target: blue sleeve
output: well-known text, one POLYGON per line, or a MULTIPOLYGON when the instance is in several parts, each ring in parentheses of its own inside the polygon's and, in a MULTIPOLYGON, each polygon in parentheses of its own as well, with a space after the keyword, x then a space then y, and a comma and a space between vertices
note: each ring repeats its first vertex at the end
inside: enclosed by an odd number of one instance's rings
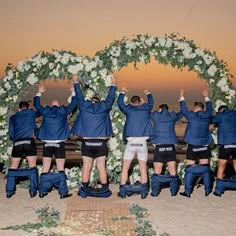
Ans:
POLYGON ((12 123, 12 118, 10 118, 9 123, 9 134, 10 140, 13 140, 14 136, 14 127, 12 123))
POLYGON ((65 107, 67 114, 71 113, 77 105, 76 96, 72 96, 71 101, 69 105, 65 107))
POLYGON ((218 124, 220 122, 219 115, 216 115, 212 117, 212 119, 211 123, 216 124, 218 124))
POLYGON ((74 87, 76 96, 76 102, 79 107, 81 107, 85 101, 80 87, 79 83, 74 83, 74 87))
POLYGON ((177 112, 176 115, 176 121, 179 121, 183 116, 182 112, 177 112))
POLYGON ((209 102, 206 102, 206 113, 210 116, 212 116, 213 111, 212 106, 212 105, 211 101, 207 101, 209 102))
POLYGON ((148 93, 147 96, 147 106, 149 107, 150 111, 153 109, 154 104, 154 100, 152 94, 148 93))
POLYGON ((124 95, 124 93, 120 93, 118 97, 118 98, 117 102, 119 107, 122 112, 127 113, 127 106, 124 102, 125 93, 124 95))
POLYGON ((117 87, 113 85, 110 87, 110 88, 107 96, 105 102, 108 109, 111 109, 114 101, 115 99, 115 94, 117 87))
POLYGON ((33 111, 34 113, 35 118, 37 118, 41 116, 41 113, 37 111, 33 111))
POLYGON ((188 109, 185 101, 183 100, 184 101, 180 101, 180 108, 181 112, 183 115, 183 117, 184 115, 186 119, 189 119, 189 113, 190 113, 188 109))
POLYGON ((41 107, 40 98, 41 100, 40 96, 35 96, 34 99, 34 106, 37 111, 41 114, 43 114, 43 113, 45 109, 42 105, 41 107))

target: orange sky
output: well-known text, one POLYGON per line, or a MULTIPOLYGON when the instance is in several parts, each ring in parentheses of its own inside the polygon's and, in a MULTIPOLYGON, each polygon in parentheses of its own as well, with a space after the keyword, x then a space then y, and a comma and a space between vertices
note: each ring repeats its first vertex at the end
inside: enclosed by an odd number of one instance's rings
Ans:
MULTIPOLYGON (((232 74, 236 75, 236 32, 235 28, 236 16, 235 12, 236 6, 236 0, 155 0, 149 1, 137 0, 133 1, 115 0, 86 1, 74 0, 21 0, 0 0, 0 77, 4 75, 3 71, 8 62, 15 64, 20 60, 25 59, 41 50, 62 49, 70 50, 80 54, 87 54, 91 56, 98 50, 102 49, 115 39, 119 39, 124 36, 131 37, 135 34, 143 34, 147 33, 159 36, 176 32, 193 40, 201 47, 216 51, 218 56, 227 62, 232 74)), ((126 83, 130 88, 138 88, 149 87, 153 89, 178 89, 183 86, 188 89, 192 88, 203 89, 204 83, 198 79, 195 73, 185 72, 179 72, 169 66, 165 67, 154 62, 146 66, 140 65, 140 70, 136 71, 130 66, 115 74, 120 78, 120 84, 126 83)), ((234 87, 236 83, 234 78, 234 87)))

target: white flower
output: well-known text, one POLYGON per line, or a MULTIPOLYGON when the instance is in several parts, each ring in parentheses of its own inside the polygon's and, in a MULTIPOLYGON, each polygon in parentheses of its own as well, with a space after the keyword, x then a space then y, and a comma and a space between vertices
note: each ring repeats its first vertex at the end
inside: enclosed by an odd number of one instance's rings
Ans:
POLYGON ((126 40, 125 44, 125 48, 130 49, 128 50, 136 49, 136 43, 134 43, 134 42, 130 40, 126 40))
POLYGON ((7 107, 0 107, 0 115, 5 115, 7 113, 8 109, 7 107))
POLYGON ((129 50, 126 50, 126 54, 130 56, 132 55, 132 53, 131 49, 127 49, 129 50))
POLYGON ((166 41, 165 45, 168 49, 169 48, 172 46, 173 42, 171 38, 167 38, 166 41))
POLYGON ((11 86, 9 82, 8 81, 4 83, 4 88, 5 86, 6 90, 10 90, 11 88, 11 86))
POLYGON ((118 60, 115 58, 112 59, 112 63, 115 67, 118 63, 118 60))
POLYGON ((164 47, 165 43, 166 43, 166 39, 164 37, 160 37, 159 39, 158 37, 158 41, 161 46, 164 47))
POLYGON ((90 61, 86 58, 84 58, 82 63, 85 65, 87 65, 89 62, 90 61))
POLYGON ((26 80, 29 84, 33 85, 38 82, 38 78, 34 75, 36 74, 31 73, 27 78, 26 80))
POLYGON ((167 50, 164 50, 160 51, 161 56, 164 57, 167 55, 167 50))
POLYGON ((107 69, 104 68, 100 70, 99 73, 104 79, 106 77, 108 73, 107 69))
POLYGON ((91 73, 91 77, 94 78, 97 76, 97 71, 94 71, 94 69, 91 73))
POLYGON ((70 58, 70 54, 68 53, 64 53, 61 59, 61 63, 65 65, 66 64, 69 62, 70 58))
POLYGON ((224 101, 218 100, 217 100, 215 104, 215 111, 218 111, 219 107, 223 105, 227 105, 226 104, 224 101))
POLYGON ((6 92, 1 86, 0 88, 0 95, 2 95, 6 93, 6 92))
POLYGON ((145 43, 149 46, 153 45, 155 42, 155 37, 151 36, 145 40, 145 43))
POLYGON ((7 134, 8 132, 8 130, 6 129, 0 129, 0 136, 3 136, 7 134))
POLYGON ((88 88, 86 95, 86 97, 85 98, 89 100, 90 99, 94 96, 94 94, 93 90, 89 89, 88 88))
POLYGON ((53 63, 49 63, 49 69, 53 69, 55 65, 53 63))
POLYGON ((222 79, 218 81, 217 86, 218 87, 220 88, 226 85, 227 85, 227 80, 224 76, 223 78, 220 78, 222 79))
POLYGON ((214 79, 210 79, 209 81, 210 85, 211 83, 215 83, 215 80, 214 79))
POLYGON ((229 95, 232 97, 234 97, 236 93, 236 91, 231 89, 229 91, 229 95))
POLYGON ((215 74, 217 70, 217 67, 213 64, 212 64, 207 71, 208 74, 213 77, 215 74))
POLYGON ((110 55, 114 56, 115 57, 119 57, 120 56, 121 48, 120 47, 112 46, 110 50, 110 55))
POLYGON ((212 56, 208 54, 204 54, 203 58, 206 64, 209 65, 212 63, 215 58, 215 57, 212 56))

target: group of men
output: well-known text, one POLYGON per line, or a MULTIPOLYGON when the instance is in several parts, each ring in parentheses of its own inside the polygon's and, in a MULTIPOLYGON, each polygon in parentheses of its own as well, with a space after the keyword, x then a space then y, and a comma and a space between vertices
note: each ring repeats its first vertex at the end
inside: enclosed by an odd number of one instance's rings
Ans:
MULTIPOLYGON (((61 199, 71 196, 68 191, 64 169, 65 161, 65 142, 73 135, 79 136, 82 140, 81 152, 83 161, 81 185, 78 192, 80 197, 93 196, 103 196, 107 197, 111 195, 108 184, 108 179, 106 171, 106 160, 108 153, 107 141, 113 135, 110 114, 115 98, 117 87, 115 78, 113 78, 106 100, 101 101, 96 95, 89 100, 84 99, 79 82, 79 78, 76 74, 73 78, 74 86, 71 102, 68 106, 62 106, 55 99, 50 106, 43 107, 40 102, 41 96, 47 89, 41 85, 34 99, 34 106, 36 111, 29 109, 29 105, 26 101, 19 104, 19 111, 10 118, 9 131, 10 138, 13 142, 11 165, 8 171, 6 189, 8 199, 16 192, 16 177, 21 176, 28 176, 30 180, 29 192, 31 197, 36 196, 38 190, 41 198, 45 197, 52 188, 57 187, 61 199), (37 154, 35 142, 35 137, 43 142, 43 169, 39 180, 36 166, 37 154), (101 185, 99 191, 93 191, 89 186, 90 175, 95 159, 101 185), (68 116, 76 107, 80 110, 71 130, 68 124, 68 116), (18 168, 22 157, 27 157, 29 168, 25 169, 18 168), (52 157, 55 157, 57 172, 50 172, 52 157), (35 118, 42 116, 41 126, 37 129, 35 118)), ((133 159, 137 154, 140 170, 141 178, 139 186, 133 189, 141 193, 143 198, 147 197, 149 181, 147 173, 148 148, 147 144, 148 140, 156 147, 153 160, 154 170, 151 186, 152 190, 151 195, 155 197, 160 193, 162 184, 168 182, 170 185, 172 197, 177 194, 179 181, 176 169, 176 154, 175 147, 177 140, 175 129, 175 123, 184 116, 188 121, 184 139, 188 145, 187 150, 185 176, 185 191, 179 194, 190 198, 193 189, 194 177, 199 176, 203 177, 205 188, 205 195, 208 196, 212 190, 209 164, 210 152, 209 145, 213 142, 209 127, 211 123, 218 127, 218 144, 220 145, 219 162, 217 177, 220 180, 224 178, 224 171, 228 159, 232 157, 234 167, 236 171, 236 110, 231 110, 226 106, 221 106, 218 113, 214 116, 211 103, 209 99, 207 90, 202 91, 206 104, 206 111, 202 102, 195 102, 193 111, 188 110, 184 97, 184 91, 180 90, 180 112, 170 112, 167 104, 160 105, 158 111, 152 112, 154 101, 152 94, 145 88, 144 92, 148 98, 146 102, 139 96, 132 96, 129 104, 123 102, 128 89, 122 86, 117 102, 120 109, 126 116, 123 135, 126 142, 123 160, 119 196, 124 197, 132 193, 132 186, 128 184, 129 179, 128 172, 133 159), (167 163, 169 175, 162 175, 163 165, 167 163)), ((215 195, 220 196, 222 192, 214 191, 215 195)))

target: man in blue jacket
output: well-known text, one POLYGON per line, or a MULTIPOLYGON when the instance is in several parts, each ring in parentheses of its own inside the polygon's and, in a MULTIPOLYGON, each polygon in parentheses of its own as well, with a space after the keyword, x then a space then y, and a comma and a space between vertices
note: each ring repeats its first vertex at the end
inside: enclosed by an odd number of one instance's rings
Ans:
POLYGON ((67 106, 61 106, 57 100, 52 101, 52 106, 43 107, 40 102, 41 98, 41 94, 46 91, 45 86, 41 85, 35 98, 34 99, 34 105, 37 111, 41 114, 43 118, 42 123, 37 134, 37 138, 44 142, 43 145, 43 168, 42 173, 40 177, 39 195, 41 198, 47 195, 49 190, 49 184, 52 188, 54 184, 58 189, 61 198, 65 198, 69 196, 68 191, 66 184, 66 177, 64 172, 65 156, 65 141, 69 139, 71 136, 68 123, 68 116, 73 110, 76 106, 76 100, 74 92, 72 92, 72 98, 71 103, 67 106), (49 173, 49 172, 53 155, 55 157, 57 170, 60 173, 49 173))
MULTIPOLYGON (((125 115, 126 119, 124 127, 124 139, 128 141, 124 153, 123 164, 121 176, 120 187, 120 196, 122 197, 122 189, 126 184, 128 179, 128 172, 131 163, 135 155, 137 154, 141 176, 141 183, 147 190, 147 160, 148 154, 147 141, 151 134, 151 129, 150 114, 154 104, 153 95, 147 89, 143 90, 147 97, 147 103, 142 103, 140 96, 135 96, 131 97, 131 104, 125 104, 124 99, 125 95, 128 90, 127 88, 123 86, 118 98, 118 105, 121 110, 125 115)), ((145 198, 147 194, 144 194, 141 198, 145 198)))
POLYGON ((210 133, 209 127, 212 117, 212 105, 208 96, 208 91, 206 90, 203 91, 203 95, 205 99, 206 105, 206 110, 204 110, 204 104, 201 102, 195 102, 193 111, 189 111, 187 107, 186 103, 184 99, 184 90, 180 90, 180 103, 181 111, 188 122, 187 127, 185 133, 184 140, 188 145, 187 150, 187 154, 186 158, 187 160, 185 172, 185 191, 179 194, 183 196, 190 197, 193 190, 193 181, 196 176, 202 176, 204 181, 205 189, 205 196, 207 196, 211 193, 212 189, 211 183, 209 162, 210 152, 209 145, 213 143, 212 137, 210 133), (199 160, 199 165, 195 165, 197 160, 199 160))
POLYGON ((225 105, 219 107, 218 112, 213 118, 212 123, 216 125, 218 128, 218 143, 220 147, 219 149, 219 153, 218 168, 217 175, 216 188, 214 192, 214 195, 219 196, 224 192, 223 185, 227 185, 236 186, 236 182, 235 178, 234 181, 229 180, 229 182, 223 181, 225 168, 227 163, 230 158, 232 158, 233 162, 234 169, 236 172, 236 111, 230 109, 225 105))
POLYGON ((15 178, 18 176, 26 176, 30 177, 30 196, 33 197, 37 194, 37 179, 38 173, 36 167, 37 151, 34 136, 35 136, 35 132, 37 128, 35 120, 40 114, 36 112, 29 108, 29 103, 25 101, 21 101, 19 105, 19 110, 17 113, 10 117, 9 126, 9 136, 13 143, 13 148, 12 153, 11 164, 8 172, 6 188, 7 197, 10 198, 15 192, 15 184, 16 186, 15 178), (23 156, 27 158, 29 169, 17 169, 23 156))
POLYGON ((81 150, 83 162, 82 175, 82 184, 80 189, 78 193, 81 197, 89 196, 89 184, 90 176, 94 160, 96 158, 96 163, 99 174, 101 185, 102 185, 101 192, 111 193, 108 187, 108 183, 106 169, 106 158, 108 154, 107 140, 113 135, 112 126, 110 117, 109 113, 112 108, 113 103, 115 99, 116 89, 116 80, 117 79, 113 78, 112 83, 107 96, 105 100, 101 102, 98 97, 92 97, 91 100, 85 100, 80 87, 79 82, 79 78, 76 76, 73 77, 78 108, 80 112, 78 116, 75 121, 71 131, 75 135, 82 137, 82 145, 81 150))
POLYGON ((181 112, 176 113, 175 111, 169 112, 168 104, 163 104, 159 106, 159 111, 153 112, 151 115, 151 119, 153 127, 153 137, 151 141, 156 147, 155 150, 153 162, 154 166, 154 173, 152 177, 152 191, 151 195, 156 196, 159 194, 162 181, 163 183, 170 182, 171 192, 172 196, 176 195, 178 191, 179 181, 176 171, 176 155, 175 146, 178 142, 176 137, 175 126, 176 122, 180 120, 183 116, 181 112), (167 163, 168 169, 170 176, 161 175, 164 163, 167 163))

